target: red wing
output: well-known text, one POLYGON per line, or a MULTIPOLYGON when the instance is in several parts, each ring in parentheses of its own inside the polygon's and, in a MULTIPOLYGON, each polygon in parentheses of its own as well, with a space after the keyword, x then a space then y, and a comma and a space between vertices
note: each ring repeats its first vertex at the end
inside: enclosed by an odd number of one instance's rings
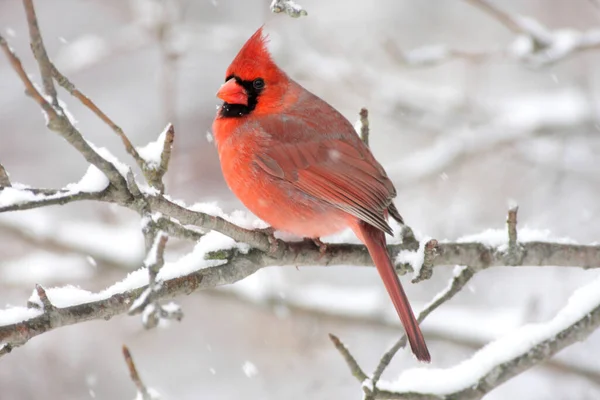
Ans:
MULTIPOLYGON (((297 130, 292 141, 281 142, 276 135, 272 135, 272 140, 266 152, 255 157, 256 164, 273 176, 288 181, 295 187, 305 193, 327 202, 344 211, 387 233, 393 234, 385 218, 385 213, 395 195, 395 189, 382 168, 359 138, 355 136, 348 140, 342 135, 327 136, 317 132, 313 135, 298 135, 297 130)), ((301 128, 306 132, 306 125, 291 127, 289 119, 284 124, 289 135, 289 128, 301 128)), ((269 124, 269 129, 277 129, 269 124)), ((274 132, 282 132, 280 128, 274 132)))

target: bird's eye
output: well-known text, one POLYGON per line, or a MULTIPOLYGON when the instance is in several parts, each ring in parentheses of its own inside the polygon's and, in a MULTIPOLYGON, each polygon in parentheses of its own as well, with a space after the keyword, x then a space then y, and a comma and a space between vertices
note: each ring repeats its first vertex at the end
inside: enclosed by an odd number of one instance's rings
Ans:
POLYGON ((265 85, 265 83, 263 79, 262 78, 258 78, 253 81, 253 85, 254 89, 259 90, 263 89, 265 85))

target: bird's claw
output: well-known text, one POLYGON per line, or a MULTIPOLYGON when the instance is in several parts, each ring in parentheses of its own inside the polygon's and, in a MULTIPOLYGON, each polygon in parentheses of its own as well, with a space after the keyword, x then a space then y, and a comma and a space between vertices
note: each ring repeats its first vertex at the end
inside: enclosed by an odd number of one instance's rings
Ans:
POLYGON ((255 231, 263 234, 266 235, 269 242, 270 247, 269 249, 268 254, 272 255, 276 253, 278 249, 278 239, 274 236, 275 230, 273 227, 268 227, 266 228, 260 228, 255 230, 255 231))
POLYGON ((319 255, 320 253, 319 259, 320 259, 326 254, 327 248, 327 244, 321 241, 320 238, 311 238, 311 239, 315 245, 319 248, 319 255))

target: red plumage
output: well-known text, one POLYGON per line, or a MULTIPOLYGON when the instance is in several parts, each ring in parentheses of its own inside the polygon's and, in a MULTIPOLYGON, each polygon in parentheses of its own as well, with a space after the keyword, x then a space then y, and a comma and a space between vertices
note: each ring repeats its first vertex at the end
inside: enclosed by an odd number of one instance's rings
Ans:
POLYGON ((388 214, 403 222, 392 201, 397 192, 385 171, 357 135, 349 121, 328 104, 289 78, 273 61, 266 47, 266 40, 261 27, 244 45, 227 70, 225 83, 217 94, 224 102, 213 123, 213 130, 225 179, 232 191, 252 212, 275 228, 306 237, 317 238, 338 232, 349 227, 367 247, 403 324, 413 352, 419 360, 430 361, 430 356, 423 337, 386 249, 385 233, 393 234, 387 222, 388 214))

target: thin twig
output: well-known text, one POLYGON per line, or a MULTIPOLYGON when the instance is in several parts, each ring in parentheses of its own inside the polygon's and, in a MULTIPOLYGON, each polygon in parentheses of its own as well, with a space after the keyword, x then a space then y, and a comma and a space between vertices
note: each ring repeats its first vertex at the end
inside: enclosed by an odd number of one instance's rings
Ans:
POLYGON ((369 127, 368 110, 365 108, 361 108, 360 112, 359 113, 360 131, 360 135, 361 139, 365 144, 368 148, 369 146, 369 127))
MULTIPOLYGON (((110 186, 101 192, 66 192, 58 190, 53 194, 38 195, 36 200, 17 202, 0 206, 0 213, 15 211, 19 211, 44 207, 52 205, 63 205, 79 201, 88 200, 92 200, 108 202, 118 202, 119 196, 116 195, 116 190, 110 186)), ((9 190, 18 190, 24 192, 30 192, 35 195, 35 189, 16 189, 12 188, 9 190)))
POLYGON ((26 88, 26 93, 33 98, 47 115, 51 115, 57 113, 54 109, 38 91, 26 73, 20 60, 4 38, 0 34, 0 44, 14 71, 16 72, 26 88))
POLYGON ((522 249, 518 242, 517 227, 517 218, 518 206, 514 206, 509 209, 507 219, 508 243, 508 247, 507 256, 509 262, 506 264, 511 265, 518 264, 522 254, 522 249))
POLYGON ((140 377, 133 359, 129 350, 127 346, 123 344, 122 349, 123 355, 129 371, 131 379, 135 385, 137 389, 143 400, 152 400, 152 397, 148 389, 140 377))
POLYGON ((139 155, 135 148, 120 126, 115 123, 100 109, 96 105, 91 99, 84 94, 66 77, 57 69, 53 63, 50 63, 52 75, 59 85, 69 92, 73 96, 78 99, 81 103, 95 114, 117 134, 121 140, 128 154, 130 154, 140 169, 144 169, 145 162, 139 155))
MULTIPOLYGON (((124 178, 119 172, 114 165, 98 154, 83 137, 79 131, 72 124, 62 110, 51 105, 39 92, 29 78, 22 65, 20 60, 9 46, 5 39, 0 34, 0 46, 9 60, 13 68, 23 83, 27 92, 38 104, 42 109, 48 118, 48 127, 59 134, 64 138, 90 163, 99 168, 120 191, 119 199, 122 201, 128 198, 129 194, 126 190, 127 185, 124 178)), ((39 42, 34 37, 31 42, 43 46, 43 42, 39 42)), ((32 29, 32 33, 39 33, 38 29, 32 29)), ((24 0, 25 4, 30 4, 30 1, 24 0)), ((52 74, 50 68, 48 73, 52 74)), ((40 69, 45 71, 45 67, 40 69)))
POLYGON ((31 41, 31 48, 39 67, 43 83, 45 93, 50 97, 52 105, 55 109, 60 109, 57 96, 57 92, 53 81, 49 58, 46 51, 40 31, 35 10, 33 3, 33 0, 23 0, 23 4, 24 6, 28 24, 29 34, 31 41))
MULTIPOLYGON (((475 273, 473 269, 466 267, 460 267, 458 271, 444 290, 436 295, 432 300, 418 315, 417 320, 420 323, 437 308, 454 297, 468 283, 475 273)), ((404 334, 381 358, 373 374, 372 380, 374 385, 375 393, 377 390, 377 383, 397 352, 406 345, 407 338, 404 334)))
POLYGON ((518 240, 517 231, 517 218, 518 206, 514 206, 509 209, 507 218, 508 238, 508 243, 509 249, 517 247, 517 238, 518 240))
POLYGON ((361 382, 365 381, 368 377, 360 367, 355 359, 351 354, 347 348, 336 335, 330 333, 329 336, 330 339, 333 343, 336 348, 340 353, 346 362, 354 377, 361 382))
POLYGON ((10 179, 8 174, 3 165, 0 162, 0 188, 6 187, 10 187, 11 185, 10 179))

